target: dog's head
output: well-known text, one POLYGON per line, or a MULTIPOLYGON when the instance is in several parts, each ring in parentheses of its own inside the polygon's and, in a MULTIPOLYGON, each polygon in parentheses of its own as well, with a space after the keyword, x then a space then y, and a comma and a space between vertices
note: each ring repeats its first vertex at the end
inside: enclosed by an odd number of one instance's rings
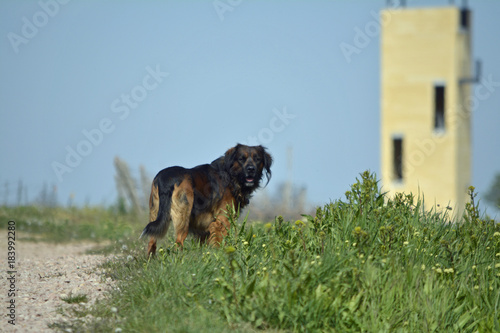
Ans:
POLYGON ((252 190, 259 186, 264 172, 268 183, 271 177, 271 172, 270 168, 272 164, 272 158, 263 146, 248 146, 239 144, 234 147, 229 149, 224 156, 224 161, 225 169, 228 171, 232 178, 237 180, 242 187, 252 190))

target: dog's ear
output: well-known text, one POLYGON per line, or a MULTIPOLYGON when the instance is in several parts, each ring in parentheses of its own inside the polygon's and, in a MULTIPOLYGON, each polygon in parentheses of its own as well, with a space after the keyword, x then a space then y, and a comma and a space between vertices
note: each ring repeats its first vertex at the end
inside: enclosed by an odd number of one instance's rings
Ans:
POLYGON ((261 145, 260 147, 259 145, 259 150, 261 151, 261 155, 263 158, 263 160, 264 168, 267 180, 266 185, 268 184, 271 178, 272 174, 270 169, 273 162, 272 156, 266 151, 266 148, 261 145))
POLYGON ((231 148, 227 150, 224 156, 224 169, 229 172, 231 169, 235 161, 236 157, 236 153, 239 145, 236 146, 231 148))

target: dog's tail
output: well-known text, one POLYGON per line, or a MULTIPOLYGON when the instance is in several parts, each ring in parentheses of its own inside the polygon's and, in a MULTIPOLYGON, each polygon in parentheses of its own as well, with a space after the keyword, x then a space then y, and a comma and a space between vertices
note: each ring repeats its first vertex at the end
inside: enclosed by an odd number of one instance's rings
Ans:
POLYGON ((167 189, 167 191, 160 193, 158 187, 158 177, 153 180, 150 198, 150 214, 149 218, 150 222, 144 229, 140 237, 149 236, 153 237, 157 239, 164 237, 168 230, 171 220, 170 213, 172 194, 172 189, 167 189))

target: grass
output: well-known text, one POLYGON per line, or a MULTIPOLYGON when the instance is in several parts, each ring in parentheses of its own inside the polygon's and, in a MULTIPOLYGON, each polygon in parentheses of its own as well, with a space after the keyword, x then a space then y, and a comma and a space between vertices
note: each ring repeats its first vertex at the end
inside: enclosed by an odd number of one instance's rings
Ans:
MULTIPOLYGON (((136 216, 116 213, 112 210, 100 207, 74 208, 48 207, 29 206, 11 207, 2 206, 0 210, 0 219, 7 221, 14 219, 16 231, 16 239, 23 241, 44 241, 54 243, 61 243, 77 241, 86 241, 114 243, 122 242, 138 238, 137 233, 143 226, 143 222, 147 220, 147 216, 136 216)), ((110 245, 100 252, 111 252, 117 249, 117 245, 110 245)), ((6 228, 6 223, 1 226, 6 228)))
POLYGON ((243 332, 264 331, 289 332, 500 332, 500 225, 489 219, 480 217, 473 188, 469 189, 470 201, 462 218, 452 224, 448 212, 424 211, 419 200, 410 195, 399 194, 391 199, 379 191, 377 179, 366 171, 346 193, 346 198, 318 208, 314 216, 305 216, 304 221, 284 221, 279 215, 273 223, 247 225, 246 220, 237 225, 234 212, 228 213, 234 226, 221 248, 200 246, 195 242, 187 242, 183 251, 179 251, 170 239, 164 243, 156 259, 147 261, 144 254, 144 244, 139 242, 130 243, 118 259, 107 263, 105 267, 118 286, 107 298, 86 311, 95 319, 84 322, 76 319, 58 327, 78 331, 169 332, 243 332))
POLYGON ((87 295, 85 294, 75 294, 77 295, 70 294, 70 295, 66 297, 62 297, 61 300, 69 304, 74 304, 87 303, 88 301, 87 295))

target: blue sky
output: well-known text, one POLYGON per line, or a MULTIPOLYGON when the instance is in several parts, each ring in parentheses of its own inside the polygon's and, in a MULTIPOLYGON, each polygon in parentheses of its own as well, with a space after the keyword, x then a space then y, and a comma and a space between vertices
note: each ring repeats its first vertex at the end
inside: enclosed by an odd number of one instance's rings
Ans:
MULTIPOLYGON (((368 43, 348 59, 341 51, 341 43, 354 44, 356 31, 376 22, 376 13, 385 6, 385 1, 130 1, 24 1, 2 0, 0 4, 0 136, 0 189, 7 182, 11 184, 11 203, 19 179, 28 186, 31 200, 45 183, 57 185, 59 202, 65 203, 72 192, 77 203, 112 204, 116 199, 113 158, 118 155, 136 172, 142 163, 153 177, 161 169, 175 164, 189 167, 212 161, 238 142, 261 143, 274 155, 273 177, 267 189, 272 193, 278 184, 287 179, 287 147, 293 147, 293 180, 296 185, 307 187, 309 201, 322 204, 341 197, 362 170, 380 171, 379 123, 380 104, 379 35, 370 37, 368 43)), ((496 172, 500 172, 500 87, 495 87, 488 98, 481 100, 473 115, 473 183, 480 193, 487 190, 496 172)), ((500 1, 469 1, 473 14, 473 55, 483 61, 483 76, 500 83, 500 1)), ((446 5, 449 1, 408 1, 410 5, 446 5)))

